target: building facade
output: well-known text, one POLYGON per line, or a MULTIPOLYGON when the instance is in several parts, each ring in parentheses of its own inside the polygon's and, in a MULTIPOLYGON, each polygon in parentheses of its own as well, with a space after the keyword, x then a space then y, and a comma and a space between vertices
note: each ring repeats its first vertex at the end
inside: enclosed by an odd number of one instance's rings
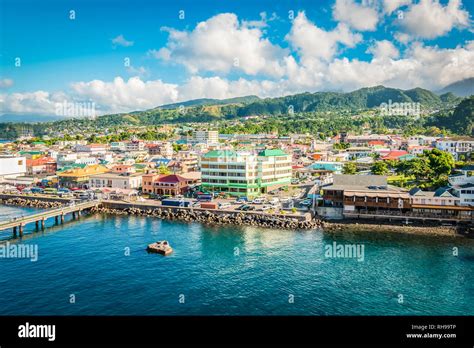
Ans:
POLYGON ((142 184, 142 173, 132 173, 126 172, 120 173, 109 172, 105 173, 92 175, 89 178, 89 188, 107 188, 130 189, 138 189, 142 184))
POLYGON ((291 181, 291 156, 280 150, 264 150, 257 155, 247 152, 237 152, 229 150, 214 150, 204 154, 201 158, 201 184, 204 190, 215 192, 220 192, 234 196, 242 196, 251 197, 268 192, 277 188, 290 185, 291 181))

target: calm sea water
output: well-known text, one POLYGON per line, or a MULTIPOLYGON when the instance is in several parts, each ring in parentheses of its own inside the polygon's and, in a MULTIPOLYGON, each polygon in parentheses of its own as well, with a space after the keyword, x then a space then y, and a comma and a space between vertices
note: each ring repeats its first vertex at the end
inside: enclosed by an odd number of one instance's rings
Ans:
MULTIPOLYGON (((192 223, 173 222, 149 218, 94 215, 56 226, 50 221, 47 230, 24 236, 22 243, 38 245, 39 256, 37 263, 26 259, 0 259, 0 315, 324 315, 474 315, 474 240, 419 237, 374 233, 329 233, 321 231, 274 230, 241 226, 215 227, 192 223), (353 259, 325 258, 325 246, 334 242, 342 244, 364 244, 364 262, 353 259), (163 239, 169 240, 175 252, 169 257, 146 253, 146 244, 163 239), (453 256, 453 247, 459 248, 459 256, 453 256), (71 294, 75 295, 75 304, 70 303, 71 294)), ((33 213, 34 209, 0 207, 0 220, 19 214, 33 213)), ((8 238, 10 231, 3 231, 0 237, 8 238)), ((25 232, 34 231, 33 223, 25 232)))

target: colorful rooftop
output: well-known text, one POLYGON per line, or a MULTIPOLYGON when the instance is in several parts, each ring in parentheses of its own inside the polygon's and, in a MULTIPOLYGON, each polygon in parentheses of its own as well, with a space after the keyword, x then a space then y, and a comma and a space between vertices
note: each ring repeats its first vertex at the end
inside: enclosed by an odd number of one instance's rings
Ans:
POLYGON ((203 155, 204 158, 208 158, 227 157, 233 157, 237 156, 237 153, 235 151, 229 150, 212 150, 203 155))
POLYGON ((267 149, 258 153, 258 156, 270 157, 271 156, 287 156, 287 154, 283 151, 280 149, 267 149))

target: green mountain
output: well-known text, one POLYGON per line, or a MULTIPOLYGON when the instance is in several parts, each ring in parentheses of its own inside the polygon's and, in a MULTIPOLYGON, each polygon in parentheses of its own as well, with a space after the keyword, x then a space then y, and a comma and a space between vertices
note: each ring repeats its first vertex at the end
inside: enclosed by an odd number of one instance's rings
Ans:
POLYGON ((464 97, 469 96, 474 94, 474 77, 464 79, 451 84, 443 88, 439 93, 441 94, 449 92, 453 93, 455 95, 460 97, 464 97))
POLYGON ((378 107, 383 103, 408 103, 412 102, 419 103, 424 107, 433 108, 440 108, 445 102, 440 97, 431 91, 419 88, 404 91, 399 89, 389 88, 382 86, 375 86, 377 87, 364 88, 348 93, 322 92, 299 94, 277 98, 269 98, 257 101, 246 105, 239 108, 237 112, 238 116, 261 115, 274 115, 287 114, 290 109, 296 112, 330 111, 337 110, 349 110, 353 111, 378 107))
POLYGON ((175 109, 181 107, 181 106, 186 107, 198 106, 215 105, 239 104, 246 104, 254 102, 260 100, 259 96, 251 95, 250 96, 238 97, 226 99, 211 99, 207 98, 191 100, 180 103, 167 104, 160 106, 155 109, 175 109))
MULTIPOLYGON (((100 116, 95 119, 69 119, 53 122, 32 124, 35 134, 40 135, 59 129, 64 129, 72 133, 78 130, 93 130, 129 126, 150 126, 168 123, 209 122, 237 119, 242 117, 260 115, 269 116, 269 122, 285 122, 287 133, 294 129, 314 129, 314 118, 324 118, 326 123, 338 117, 338 123, 349 129, 358 128, 371 122, 375 130, 381 127, 403 129, 410 123, 414 132, 428 126, 448 129, 460 134, 466 134, 462 126, 471 124, 469 118, 468 105, 459 103, 463 100, 451 93, 439 95, 421 88, 406 90, 377 86, 356 90, 348 93, 332 92, 303 93, 282 97, 261 99, 255 96, 242 97, 222 100, 206 99, 199 99, 181 103, 164 105, 150 110, 100 116), (437 112, 429 117, 424 117, 416 123, 412 117, 386 116, 383 120, 369 119, 367 113, 364 120, 354 121, 348 116, 380 107, 382 103, 396 103, 421 103, 421 109, 437 112), (303 127, 298 122, 308 122, 307 126, 303 127), (459 104, 455 113, 454 108, 459 104), (449 119, 453 117, 454 123, 449 119), (286 119, 293 118, 291 122, 286 119), (293 112, 297 117, 292 117, 293 112)), ((4 123, 0 122, 0 132, 6 132, 4 136, 15 137, 22 125, 21 123, 4 123)), ((331 129, 337 126, 325 125, 331 129)), ((269 131, 273 125, 269 128, 261 131, 269 131)))

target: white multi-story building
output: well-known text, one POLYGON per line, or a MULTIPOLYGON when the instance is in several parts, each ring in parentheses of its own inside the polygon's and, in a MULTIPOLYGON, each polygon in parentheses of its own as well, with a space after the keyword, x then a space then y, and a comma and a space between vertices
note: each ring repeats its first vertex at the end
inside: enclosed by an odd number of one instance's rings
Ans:
POLYGON ((461 155, 466 156, 464 157, 469 158, 474 150, 474 140, 461 140, 445 139, 441 139, 437 141, 435 145, 437 149, 451 153, 456 160, 459 160, 461 155))
POLYGON ((126 151, 132 152, 139 151, 143 151, 145 148, 145 144, 143 141, 137 140, 133 140, 126 143, 126 151))
POLYGON ((459 196, 460 200, 460 205, 466 206, 470 206, 474 207, 474 184, 466 184, 455 188, 459 196))
POLYGON ((7 177, 13 177, 23 175, 26 173, 26 157, 4 156, 0 156, 0 178, 7 177))
POLYGON ((107 173, 91 175, 89 179, 89 188, 108 188, 131 189, 136 189, 140 187, 142 183, 142 173, 117 173, 109 172, 107 173))
POLYGON ((468 184, 473 184, 474 186, 474 166, 466 166, 462 168, 457 170, 457 173, 450 175, 448 178, 450 185, 455 186, 463 185, 468 184))
POLYGON ((218 144, 219 142, 219 136, 218 131, 195 131, 193 134, 193 138, 192 142, 195 143, 203 143, 209 145, 214 144, 218 144))
POLYGON ((283 186, 287 186, 291 183, 292 173, 292 157, 279 149, 274 149, 272 150, 264 150, 258 153, 257 159, 258 165, 258 181, 260 192, 265 193, 283 186))

